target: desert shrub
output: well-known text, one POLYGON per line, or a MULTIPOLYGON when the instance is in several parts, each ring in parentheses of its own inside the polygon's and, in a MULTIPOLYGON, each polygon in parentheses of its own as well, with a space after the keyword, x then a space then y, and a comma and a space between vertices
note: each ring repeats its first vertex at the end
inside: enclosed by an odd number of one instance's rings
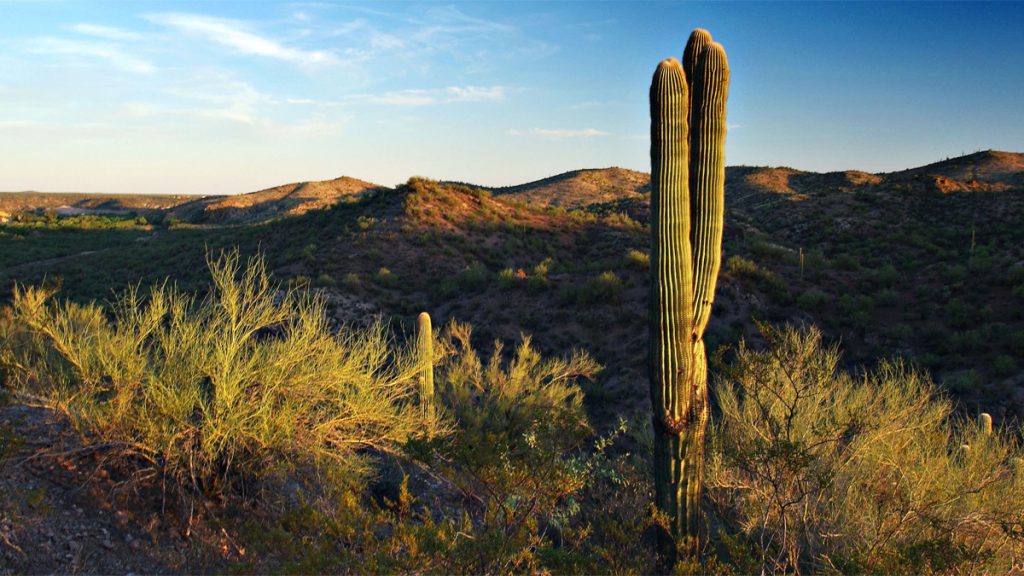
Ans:
POLYGON ((827 299, 827 295, 822 290, 812 287, 802 293, 797 299, 797 305, 802 309, 818 310, 823 306, 827 299))
POLYGON ((499 272, 498 277, 498 285, 503 289, 508 289, 514 286, 517 280, 515 271, 510 267, 506 267, 499 272))
POLYGON ((381 286, 389 288, 393 288, 397 286, 399 281, 397 275, 384 266, 378 269, 375 278, 376 282, 381 286))
POLYGON ((461 290, 479 290, 486 287, 489 277, 489 273, 486 267, 481 262, 474 261, 458 273, 456 277, 456 281, 461 290))
POLYGON ((727 259, 725 268, 727 272, 733 275, 737 275, 756 276, 759 267, 755 262, 738 255, 733 255, 727 259))
POLYGON ((474 536, 452 542, 451 559, 458 559, 460 564, 446 566, 446 571, 461 573, 489 573, 537 569, 534 551, 552 525, 566 529, 565 515, 574 511, 564 509, 566 498, 580 491, 587 479, 571 457, 591 432, 576 379, 593 377, 601 368, 583 352, 576 352, 568 359, 543 359, 526 336, 504 366, 501 343, 497 343, 488 363, 483 363, 470 344, 471 331, 467 325, 450 324, 444 345, 453 355, 439 371, 436 401, 452 422, 453 432, 444 438, 411 442, 409 452, 450 482, 462 499, 469 520, 465 524, 474 536))
POLYGON ((709 496, 719 529, 737 565, 744 566, 744 557, 763 573, 836 571, 862 573, 1005 572, 1024 550, 1024 475, 1013 473, 1013 461, 1022 454, 1018 436, 999 430, 988 436, 974 423, 955 418, 950 402, 938 396, 928 377, 897 362, 887 362, 860 378, 838 372, 839 353, 835 347, 823 347, 819 331, 761 328, 769 349, 757 352, 741 344, 735 362, 726 367, 715 391, 721 415, 714 430, 708 478, 709 496))
POLYGON ((637 269, 645 271, 649 269, 650 261, 650 257, 648 253, 634 249, 626 253, 625 260, 626 265, 637 269))
POLYGON ((1007 268, 1006 279, 1006 284, 1011 286, 1024 284, 1024 263, 1018 262, 1007 268))
POLYGON ((327 273, 322 273, 318 275, 315 281, 315 285, 319 287, 333 287, 337 285, 337 283, 333 276, 327 273))
POLYGON ((6 350, 5 365, 16 369, 17 386, 42 397, 52 408, 65 414, 86 445, 114 451, 142 477, 160 474, 188 493, 222 494, 249 480, 271 480, 299 468, 340 470, 354 479, 367 469, 366 448, 391 453, 425 425, 420 411, 408 401, 415 388, 415 360, 391 345, 382 326, 330 334, 322 299, 305 291, 280 291, 268 276, 261 258, 254 258, 241 270, 237 252, 208 261, 213 283, 207 297, 201 300, 165 286, 153 288, 145 297, 129 288, 108 311, 99 306, 53 302, 50 291, 16 287, 12 305, 23 344, 6 350))
POLYGON ((992 363, 992 370, 993 374, 999 377, 1005 377, 1013 375, 1020 369, 1016 359, 1012 356, 1003 354, 996 356, 992 363))
POLYGON ((538 291, 547 287, 549 282, 548 275, 553 264, 553 259, 548 257, 537 264, 533 269, 527 280, 528 286, 531 290, 538 291))
POLYGON ((893 264, 888 264, 876 270, 871 274, 870 281, 873 286, 877 288, 890 288, 896 284, 900 277, 900 273, 893 264))
POLYGON ((946 308, 947 320, 951 327, 957 329, 964 329, 974 327, 978 322, 980 318, 978 309, 970 303, 960 299, 954 299, 948 303, 946 308))
POLYGON ((896 305, 899 301, 899 293, 890 288, 884 288, 875 293, 874 299, 880 307, 891 307, 896 305))
POLYGON ((773 296, 780 299, 785 299, 789 298, 785 283, 775 272, 763 267, 752 261, 741 256, 735 255, 728 258, 725 265, 726 272, 732 275, 749 278, 766 290, 773 296))
POLYGON ((568 287, 560 294, 562 302, 589 305, 612 302, 618 300, 622 292, 622 281, 613 271, 605 271, 598 276, 588 279, 583 285, 568 287))
POLYGON ((345 274, 343 278, 342 283, 346 288, 350 290, 354 290, 358 289, 361 285, 361 279, 359 274, 355 272, 350 272, 345 274))

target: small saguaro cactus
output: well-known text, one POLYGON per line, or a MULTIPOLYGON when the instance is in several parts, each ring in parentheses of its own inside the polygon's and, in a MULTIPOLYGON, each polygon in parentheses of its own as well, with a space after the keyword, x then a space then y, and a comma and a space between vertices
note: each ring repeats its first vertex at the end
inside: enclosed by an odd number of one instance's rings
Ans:
POLYGON ((427 422, 433 427, 435 415, 434 407, 433 350, 433 335, 431 319, 427 312, 421 312, 418 317, 417 352, 420 364, 419 385, 419 399, 427 422))
POLYGON ((709 320, 721 259, 721 246, 724 215, 724 169, 725 111, 729 71, 724 48, 712 40, 708 32, 697 29, 690 36, 681 63, 673 57, 662 61, 655 70, 650 92, 652 185, 651 208, 650 384, 655 438, 654 454, 656 506, 669 517, 674 538, 694 547, 698 544, 705 433, 708 417, 707 363, 702 336, 709 320))
POLYGON ((991 436, 993 431, 993 423, 992 416, 987 413, 981 413, 978 418, 979 426, 984 434, 987 436, 991 436))

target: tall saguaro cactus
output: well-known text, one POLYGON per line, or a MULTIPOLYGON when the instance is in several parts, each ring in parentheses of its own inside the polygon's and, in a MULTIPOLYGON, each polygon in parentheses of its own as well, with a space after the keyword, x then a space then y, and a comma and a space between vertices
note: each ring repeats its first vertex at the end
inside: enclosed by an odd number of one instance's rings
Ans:
POLYGON ((725 113, 729 74, 725 51, 705 30, 694 30, 687 43, 682 64, 673 57, 662 61, 655 71, 650 91, 652 184, 651 211, 650 383, 655 437, 654 458, 657 507, 669 516, 674 537, 696 547, 699 537, 705 428, 708 420, 707 362, 702 337, 709 320, 721 258, 721 245, 724 214, 724 165, 725 113))

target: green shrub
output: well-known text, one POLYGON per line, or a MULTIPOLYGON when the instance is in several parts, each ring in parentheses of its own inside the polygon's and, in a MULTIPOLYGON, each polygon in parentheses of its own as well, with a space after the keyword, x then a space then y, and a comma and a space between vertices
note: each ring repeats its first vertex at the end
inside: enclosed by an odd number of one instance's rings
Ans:
POLYGON ((743 345, 717 385, 717 399, 721 414, 714 432, 708 476, 709 497, 723 541, 729 544, 735 566, 748 562, 765 573, 834 571, 859 573, 1006 572, 1024 550, 1020 528, 1024 515, 1024 475, 1012 473, 1012 462, 1023 454, 1017 437, 998 431, 989 437, 972 422, 954 417, 951 403, 939 397, 927 377, 897 362, 887 362, 860 378, 838 372, 838 349, 823 347, 818 330, 761 329, 770 348, 757 352, 743 345))
POLYGON ((397 286, 399 281, 398 276, 393 273, 386 267, 380 267, 375 277, 376 282, 381 286, 389 288, 393 288, 397 286))
POLYGON ((992 363, 992 370, 993 374, 999 377, 1005 377, 1015 375, 1019 369, 1018 361, 1012 356, 1003 354, 996 357, 992 363))
POLYGON ((627 266, 645 271, 649 269, 650 261, 650 257, 648 253, 638 250, 633 249, 628 252, 625 257, 625 262, 627 266))
POLYGON ((613 302, 620 298, 622 290, 622 281, 613 271, 606 271, 598 276, 587 280, 582 286, 567 287, 560 295, 563 302, 588 305, 613 302))
POLYGON ((498 275, 498 282, 500 287, 504 289, 508 289, 514 286, 516 282, 516 276, 515 271, 510 266, 501 270, 498 275))
POLYGON ((470 329, 467 325, 452 324, 448 327, 445 345, 453 356, 439 372, 437 392, 438 404, 453 422, 453 433, 441 439, 411 442, 409 451, 454 485, 463 498, 470 521, 465 525, 475 536, 454 541, 448 558, 461 561, 447 568, 457 573, 491 573, 497 571, 536 571, 535 547, 545 544, 539 539, 545 528, 564 522, 566 499, 580 491, 587 480, 571 456, 591 433, 576 380, 593 377, 601 368, 585 354, 576 351, 568 360, 542 358, 526 336, 505 366, 502 362, 503 351, 499 342, 485 365, 470 345, 470 329))
POLYGON ((485 288, 488 282, 489 277, 489 273, 486 267, 481 262, 474 261, 469 265, 458 273, 456 277, 456 281, 461 290, 479 290, 485 288))
POLYGON ((799 295, 797 300, 797 304, 801 309, 818 310, 823 306, 827 299, 827 296, 824 292, 817 288, 810 288, 799 295))
POLYGON ((758 274, 759 267, 757 264, 750 260, 738 255, 732 255, 726 261, 726 272, 732 275, 740 276, 744 275, 754 277, 758 274))
POLYGON ((361 285, 361 279, 359 274, 354 272, 350 272, 345 274, 342 281, 343 285, 350 290, 354 290, 358 289, 361 285))
POLYGON ((948 324, 955 329, 964 329, 974 327, 978 322, 980 318, 978 309, 969 303, 959 299, 956 299, 949 302, 946 309, 948 324))
POLYGON ((17 386, 45 399, 52 408, 65 414, 86 445, 106 447, 125 464, 160 473, 188 492, 210 495, 232 490, 240 480, 270 481, 298 468, 344 471, 352 479, 367 469, 366 447, 385 452, 393 451, 424 426, 419 411, 406 400, 415 391, 415 359, 393 348, 380 325, 358 332, 329 333, 323 301, 307 292, 290 290, 281 295, 268 276, 261 258, 252 259, 242 271, 236 252, 208 262, 213 282, 209 295, 201 301, 165 286, 152 289, 144 298, 134 288, 125 292, 108 312, 96 305, 51 302, 46 289, 16 288, 12 307, 21 345, 5 352, 8 367, 17 366, 17 386))

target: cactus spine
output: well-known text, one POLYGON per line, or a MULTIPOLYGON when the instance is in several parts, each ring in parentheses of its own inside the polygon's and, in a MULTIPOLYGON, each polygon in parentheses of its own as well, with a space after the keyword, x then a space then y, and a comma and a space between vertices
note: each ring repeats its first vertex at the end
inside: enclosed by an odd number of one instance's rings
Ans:
POLYGON ((417 350, 420 367, 419 385, 420 401, 429 429, 433 429, 435 417, 434 403, 433 354, 433 335, 431 319, 427 312, 421 312, 418 317, 417 350))
POLYGON ((703 30, 695 30, 687 43, 682 64, 673 57, 661 62, 655 72, 650 90, 652 183, 651 212, 650 384, 655 436, 654 459, 657 508, 669 516, 672 535, 692 548, 698 544, 705 432, 708 418, 707 363, 702 335, 709 319, 720 264, 724 201, 724 163, 725 109, 729 72, 724 50, 703 30))

